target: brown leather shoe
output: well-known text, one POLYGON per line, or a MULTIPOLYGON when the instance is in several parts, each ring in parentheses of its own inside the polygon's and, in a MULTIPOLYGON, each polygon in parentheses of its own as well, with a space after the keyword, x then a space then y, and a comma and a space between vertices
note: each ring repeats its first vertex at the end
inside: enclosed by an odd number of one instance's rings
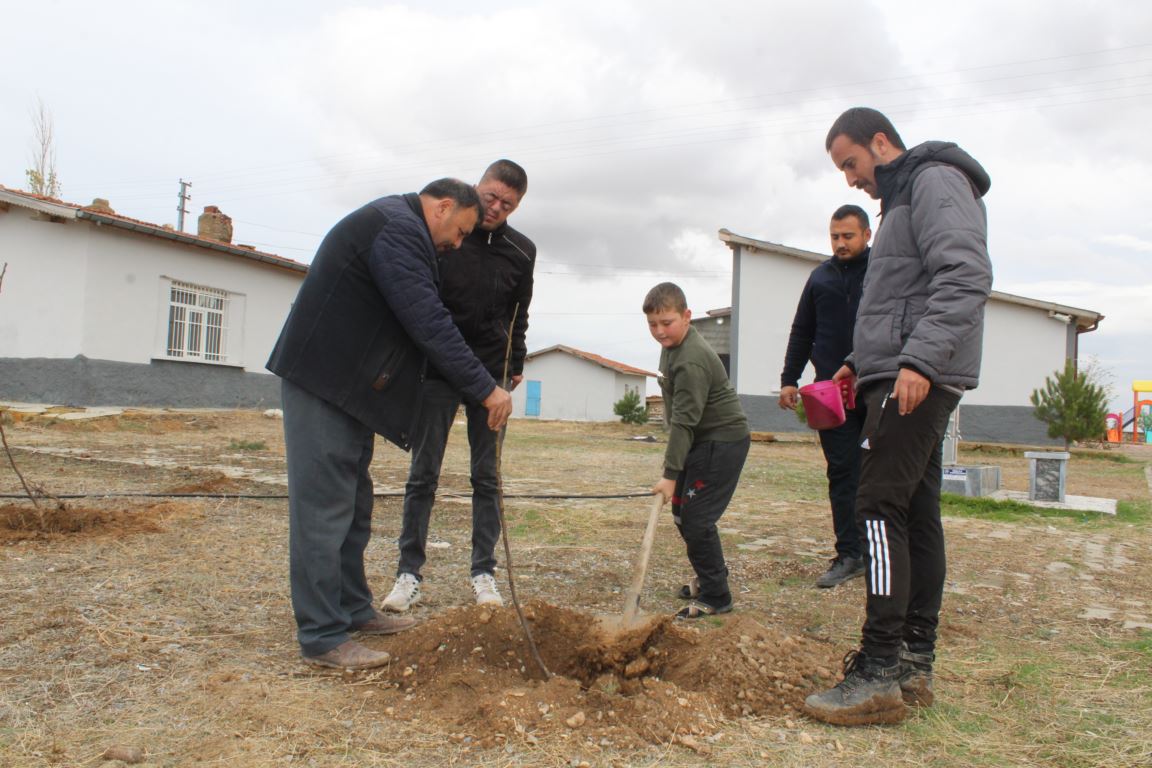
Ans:
POLYGON ((310 666, 357 670, 368 669, 386 665, 391 659, 390 654, 373 650, 353 640, 349 640, 333 649, 317 656, 310 656, 302 655, 303 661, 310 666))
POLYGON ((366 622, 352 627, 353 631, 368 635, 385 635, 394 634, 414 627, 418 623, 415 619, 399 616, 378 615, 366 622))

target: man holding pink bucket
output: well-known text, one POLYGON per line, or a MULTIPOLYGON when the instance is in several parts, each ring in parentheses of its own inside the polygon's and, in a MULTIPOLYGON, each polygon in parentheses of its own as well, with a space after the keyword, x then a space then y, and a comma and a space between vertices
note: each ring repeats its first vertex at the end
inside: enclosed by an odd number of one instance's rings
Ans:
MULTIPOLYGON (((864 210, 856 205, 843 205, 833 213, 829 228, 833 256, 812 271, 799 299, 786 350, 779 400, 780 408, 796 409, 798 395, 798 382, 808 362, 813 364, 818 382, 830 380, 852 351, 852 337, 869 256, 870 222, 864 210)), ((819 429, 818 434, 827 465, 828 492, 832 513, 836 554, 827 570, 816 581, 817 587, 830 588, 864 574, 864 557, 855 515, 855 501, 860 470, 860 434, 864 417, 863 406, 843 411, 843 423, 838 426, 819 429)), ((809 417, 814 417, 813 409, 805 407, 809 417)))

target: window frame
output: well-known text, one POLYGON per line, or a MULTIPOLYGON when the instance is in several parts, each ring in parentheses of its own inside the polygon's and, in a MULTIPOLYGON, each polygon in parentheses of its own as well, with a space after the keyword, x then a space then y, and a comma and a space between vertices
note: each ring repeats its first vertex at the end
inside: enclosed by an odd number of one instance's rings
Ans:
POLYGON ((153 359, 226 367, 244 368, 240 353, 245 299, 244 295, 194 281, 162 275, 160 279, 157 333, 153 359), (178 322, 181 326, 178 339, 174 339, 174 326, 178 322), (217 340, 211 351, 207 349, 214 336, 217 340), (190 328, 188 324, 195 316, 194 325, 190 328), (180 320, 173 320, 179 314, 180 320))

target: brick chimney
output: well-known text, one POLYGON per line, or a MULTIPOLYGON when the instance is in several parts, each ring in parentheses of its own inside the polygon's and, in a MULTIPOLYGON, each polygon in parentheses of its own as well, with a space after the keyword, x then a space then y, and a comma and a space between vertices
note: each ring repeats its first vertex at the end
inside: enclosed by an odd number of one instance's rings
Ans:
POLYGON ((197 233, 199 237, 215 240, 226 243, 231 243, 233 230, 231 218, 220 211, 218 207, 210 205, 204 207, 204 212, 199 216, 197 233))
POLYGON ((108 200, 103 198, 95 198, 90 205, 83 207, 88 210, 100 213, 114 214, 115 212, 111 207, 108 200))

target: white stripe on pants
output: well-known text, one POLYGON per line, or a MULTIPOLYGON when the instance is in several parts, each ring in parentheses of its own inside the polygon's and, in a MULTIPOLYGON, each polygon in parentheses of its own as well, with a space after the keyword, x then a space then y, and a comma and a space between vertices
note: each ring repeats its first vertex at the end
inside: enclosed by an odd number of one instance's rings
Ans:
POLYGON ((872 594, 878 596, 891 596, 891 566, 885 520, 865 520, 870 559, 870 586, 872 594))

